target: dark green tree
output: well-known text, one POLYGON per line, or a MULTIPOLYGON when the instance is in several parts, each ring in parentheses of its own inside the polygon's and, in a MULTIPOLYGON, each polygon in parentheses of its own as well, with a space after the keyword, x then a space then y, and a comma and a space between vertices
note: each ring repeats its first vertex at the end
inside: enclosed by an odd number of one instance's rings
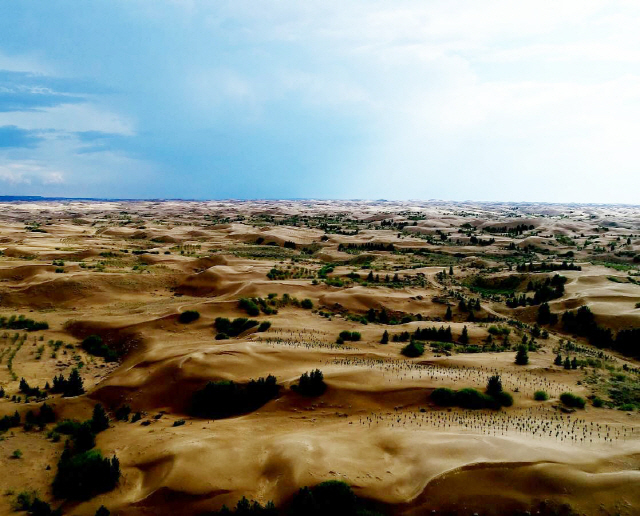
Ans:
POLYGON ((102 404, 99 403, 94 406, 93 413, 91 421, 92 428, 95 433, 101 432, 109 428, 109 417, 102 404))
POLYGON ((469 340, 468 331, 466 326, 464 326, 463 329, 462 333, 460 337, 459 342, 462 344, 468 344, 469 340))
POLYGON ((527 351, 527 347, 523 345, 519 346, 518 351, 516 355, 515 362, 518 365, 527 365, 529 361, 528 353, 527 351))
POLYGON ((85 392, 83 385, 83 381, 81 377, 77 368, 74 368, 70 374, 68 380, 66 380, 64 387, 63 396, 67 397, 71 397, 80 395, 85 392))
POLYGON ((487 385, 487 394, 494 396, 500 393, 503 389, 501 381, 501 377, 498 375, 492 375, 489 379, 487 385))

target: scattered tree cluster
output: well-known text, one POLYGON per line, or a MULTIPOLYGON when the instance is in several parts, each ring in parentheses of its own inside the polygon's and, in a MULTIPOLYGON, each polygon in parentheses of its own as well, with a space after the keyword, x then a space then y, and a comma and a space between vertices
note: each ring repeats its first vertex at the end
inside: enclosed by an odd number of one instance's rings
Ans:
POLYGON ((245 384, 228 381, 208 382, 204 387, 193 394, 191 408, 191 412, 194 416, 215 419, 228 417, 251 412, 258 409, 270 400, 278 396, 280 387, 275 376, 269 375, 268 377, 250 381, 245 384))
POLYGON ((29 318, 27 318, 23 315, 17 316, 13 315, 7 318, 5 317, 0 317, 0 329, 23 329, 27 331, 36 331, 49 329, 48 323, 41 321, 39 322, 29 318))
POLYGON ((293 384, 291 388, 296 392, 305 396, 314 397, 322 395, 326 390, 327 386, 324 380, 323 373, 318 369, 317 369, 308 373, 306 372, 302 374, 297 385, 293 384))
POLYGON ((119 356, 116 351, 105 344, 99 335, 90 335, 83 340, 81 344, 82 348, 88 353, 95 356, 103 357, 108 362, 114 362, 118 360, 119 356))
POLYGON ((226 318, 219 317, 215 319, 214 326, 217 332, 216 339, 221 340, 227 339, 231 337, 235 337, 248 330, 257 326, 258 326, 258 331, 267 331, 271 325, 271 323, 267 321, 260 323, 258 321, 245 318, 237 318, 233 320, 226 318))

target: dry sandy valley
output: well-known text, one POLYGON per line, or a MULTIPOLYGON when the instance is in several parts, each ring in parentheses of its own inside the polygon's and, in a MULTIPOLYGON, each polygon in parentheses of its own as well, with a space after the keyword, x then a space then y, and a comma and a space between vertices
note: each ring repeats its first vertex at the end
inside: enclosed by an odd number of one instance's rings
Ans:
POLYGON ((632 206, 362 201, 66 201, 0 202, 0 515, 17 513, 86 515, 267 514, 638 515, 640 508, 640 208, 632 206))

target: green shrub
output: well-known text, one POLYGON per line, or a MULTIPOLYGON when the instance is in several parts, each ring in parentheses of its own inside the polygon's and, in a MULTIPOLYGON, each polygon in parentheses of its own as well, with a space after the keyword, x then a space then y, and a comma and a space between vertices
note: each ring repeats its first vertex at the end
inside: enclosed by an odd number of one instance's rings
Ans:
POLYGON ((444 388, 436 388, 431 394, 431 398, 433 402, 440 406, 447 407, 455 405, 456 401, 456 393, 452 389, 444 388))
POLYGON ((413 341, 409 343, 409 344, 402 348, 401 353, 403 355, 410 358, 415 358, 420 356, 424 354, 424 346, 421 342, 417 341, 413 341))
POLYGON ((472 409, 478 409, 495 406, 494 400, 490 397, 472 388, 465 388, 456 392, 455 401, 456 399, 456 405, 463 408, 472 409))
POLYGON ((327 481, 319 484, 311 489, 307 488, 303 488, 293 497, 291 510, 292 514, 311 516, 340 515, 354 515, 358 514, 357 506, 359 501, 349 485, 341 481, 327 481))
POLYGON ((340 332, 340 333, 337 340, 341 340, 342 342, 347 341, 360 341, 361 339, 361 334, 358 332, 354 332, 346 331, 347 330, 340 332))
POLYGON ((194 310, 188 310, 181 313, 178 318, 178 321, 183 324, 188 324, 197 320, 200 318, 200 313, 194 310))
POLYGON ((264 321, 260 323, 260 324, 257 331, 260 332, 264 332, 268 330, 271 326, 271 322, 267 321, 264 321))
POLYGON ((618 407, 618 410, 625 411, 632 411, 636 408, 635 407, 633 404, 629 403, 625 404, 624 404, 618 407))
POLYGON ((256 410, 278 395, 280 386, 274 376, 270 375, 266 378, 260 378, 256 380, 251 380, 246 384, 241 384, 230 381, 208 382, 205 387, 193 393, 191 408, 191 413, 197 417, 212 418, 223 418, 246 413, 256 410))
POLYGON ((327 387, 326 383, 324 381, 323 373, 318 369, 317 369, 309 373, 305 372, 301 376, 298 384, 291 387, 294 391, 305 396, 313 397, 322 395, 326 391, 327 387))
POLYGON ((116 409, 115 414, 116 420, 121 421, 128 421, 132 410, 130 406, 127 404, 121 406, 116 409))
POLYGON ((219 317, 215 319, 214 326, 219 334, 221 333, 231 337, 235 337, 249 329, 258 326, 259 322, 255 320, 251 320, 246 318, 237 318, 232 321, 226 318, 219 317))
POLYGON ((80 500, 86 500, 98 494, 112 490, 118 483, 120 476, 120 467, 118 459, 114 456, 112 459, 104 458, 99 450, 92 450, 74 454, 66 447, 58 464, 58 469, 53 482, 53 492, 56 497, 80 500))
POLYGON ((511 394, 504 391, 502 391, 492 396, 492 397, 499 406, 508 407, 513 406, 513 398, 511 394))
POLYGON ((75 434, 78 430, 81 424, 80 422, 76 420, 67 419, 60 422, 55 426, 54 431, 61 434, 67 435, 71 435, 75 434))
POLYGON ((118 360, 118 353, 106 345, 101 337, 97 335, 90 335, 82 341, 81 346, 86 352, 92 355, 102 357, 109 362, 114 362, 118 360))
POLYGON ((313 303, 310 299, 306 298, 304 299, 303 299, 301 303, 301 307, 305 309, 312 309, 313 307, 313 303))
POLYGON ((594 397, 592 401, 593 406, 597 408, 600 408, 604 406, 604 400, 598 397, 594 397))
POLYGON ((586 402, 583 398, 568 392, 564 392, 566 393, 561 394, 560 399, 563 404, 569 407, 574 407, 582 409, 586 406, 586 402))
POLYGON ((248 315, 254 317, 259 315, 260 310, 257 304, 253 301, 249 299, 245 298, 241 298, 239 301, 239 307, 247 312, 248 315))
POLYGON ((539 401, 547 401, 549 398, 547 391, 539 390, 534 392, 534 400, 539 401))
POLYGON ((53 510, 49 504, 40 499, 35 491, 29 492, 24 491, 18 494, 15 501, 13 503, 13 511, 27 511, 30 516, 61 516, 62 512, 61 509, 53 510))

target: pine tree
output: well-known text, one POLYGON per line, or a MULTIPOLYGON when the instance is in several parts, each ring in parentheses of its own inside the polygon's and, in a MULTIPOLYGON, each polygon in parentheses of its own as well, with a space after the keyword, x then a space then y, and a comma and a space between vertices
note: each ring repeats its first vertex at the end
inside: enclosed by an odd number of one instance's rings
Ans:
POLYGON ((452 311, 450 306, 447 306, 447 308, 445 316, 445 320, 450 321, 452 320, 452 311))
POLYGON ((387 330, 385 330, 381 339, 380 343, 383 344, 387 344, 389 341, 389 335, 387 330))
POLYGON ((487 385, 487 393, 490 395, 495 395, 500 393, 503 389, 501 381, 501 377, 498 375, 494 375, 489 378, 487 385))
POLYGON ((106 412, 103 406, 99 403, 94 406, 93 415, 91 420, 92 428, 95 433, 98 433, 109 428, 109 417, 106 412))
POLYGON ((515 363, 518 365, 527 365, 529 361, 528 353, 527 352, 527 347, 523 345, 521 345, 518 350, 517 355, 516 353, 515 363))
POLYGON ((85 392, 83 386, 83 381, 77 369, 73 369, 65 383, 64 387, 64 391, 63 395, 66 397, 77 396, 82 394, 85 392))
POLYGON ((110 516, 110 511, 103 505, 101 505, 97 511, 96 510, 95 516, 110 516))
POLYGON ((571 363, 569 357, 566 357, 564 363, 564 369, 569 370, 571 367, 571 363))
POLYGON ((540 305, 538 310, 537 319, 538 324, 543 325, 548 324, 551 319, 551 312, 548 303, 544 303, 540 305))
POLYGON ((453 269, 451 265, 450 264, 449 271, 449 275, 452 276, 454 275, 453 269))
POLYGON ((374 278, 373 273, 374 272, 370 271, 366 279, 367 282, 374 282, 374 278))
POLYGON ((465 326, 464 325, 462 333, 459 340, 461 344, 468 344, 469 340, 467 327, 465 326))
POLYGON ((558 353, 555 359, 554 364, 558 366, 561 366, 563 362, 562 360, 562 356, 558 353))
POLYGON ((578 358, 574 357, 571 362, 571 365, 572 369, 577 369, 578 365, 577 359, 578 358))

